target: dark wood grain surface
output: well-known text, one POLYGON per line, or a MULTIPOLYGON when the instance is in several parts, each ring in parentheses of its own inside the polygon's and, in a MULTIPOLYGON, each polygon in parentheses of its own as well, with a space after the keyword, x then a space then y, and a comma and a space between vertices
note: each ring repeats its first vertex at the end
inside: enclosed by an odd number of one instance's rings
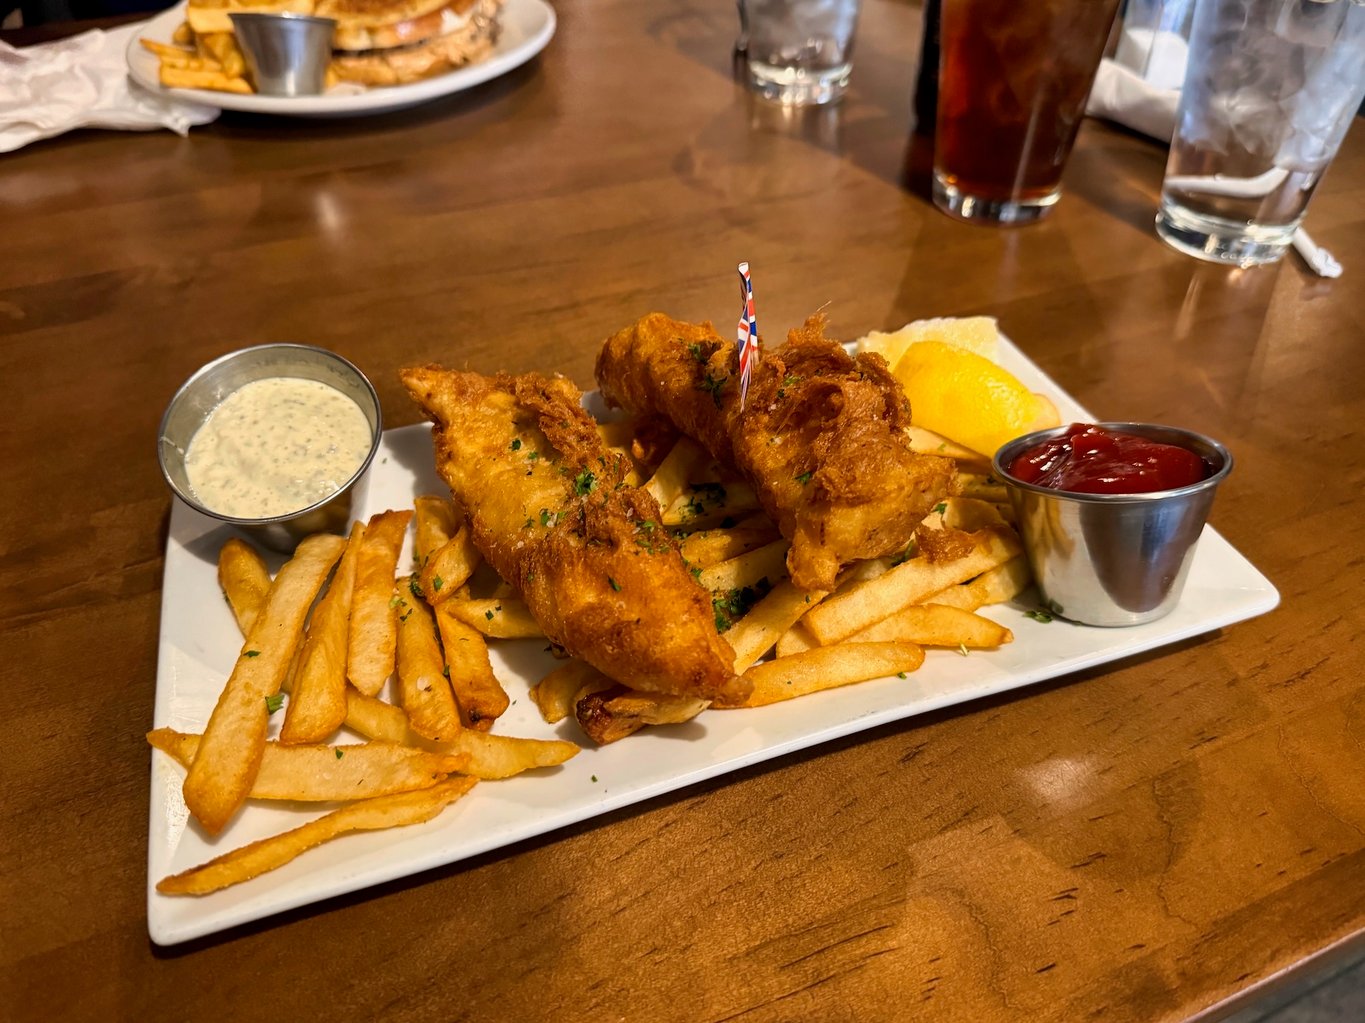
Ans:
POLYGON ((1365 626, 1361 602, 1365 539, 1365 135, 1357 124, 1316 199, 1307 224, 1348 268, 1340 281, 1314 279, 1294 260, 1249 272, 1201 264, 1164 247, 1150 229, 1165 155, 1156 145, 1098 123, 1085 125, 1054 216, 1038 226, 1006 232, 953 223, 921 197, 922 157, 909 142, 919 16, 915 7, 867 0, 851 94, 839 108, 789 115, 751 99, 731 78, 731 5, 562 2, 559 33, 541 59, 478 89, 401 114, 349 121, 286 121, 231 114, 189 135, 76 132, 0 158, 0 371, 5 391, 0 569, 0 718, 5 725, 0 833, 0 1016, 15 1019, 113 1019, 1172 1020, 1223 1010, 1306 962, 1357 941, 1365 925, 1365 626), (311 341, 355 360, 378 385, 390 427, 416 422, 395 370, 432 359, 483 370, 559 369, 585 386, 605 335, 652 308, 727 324, 735 313, 734 263, 753 262, 760 322, 771 336, 823 305, 841 337, 932 315, 988 313, 1068 391, 1103 418, 1172 421, 1222 438, 1238 458, 1212 521, 1280 587, 1282 607, 1264 617, 1142 657, 838 741, 474 860, 165 951, 146 933, 147 787, 163 549, 170 501, 154 461, 157 420, 175 387, 208 358, 265 339, 311 341))

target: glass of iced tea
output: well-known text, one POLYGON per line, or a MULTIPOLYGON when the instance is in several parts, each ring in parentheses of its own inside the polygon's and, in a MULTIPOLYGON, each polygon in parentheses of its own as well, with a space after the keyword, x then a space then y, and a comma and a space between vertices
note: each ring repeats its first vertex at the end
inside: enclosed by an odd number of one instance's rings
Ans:
POLYGON ((1061 195, 1060 179, 1083 115, 1084 108, 1118 5, 1118 0, 944 0, 942 7, 940 73, 934 168, 934 202, 941 210, 965 220, 1002 224, 1026 223, 1042 217, 1061 195))

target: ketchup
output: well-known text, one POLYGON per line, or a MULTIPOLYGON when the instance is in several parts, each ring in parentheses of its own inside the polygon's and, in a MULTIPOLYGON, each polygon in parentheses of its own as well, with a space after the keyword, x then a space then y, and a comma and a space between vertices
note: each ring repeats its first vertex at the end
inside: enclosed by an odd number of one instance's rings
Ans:
POLYGON ((1138 494, 1180 488, 1208 478, 1209 468, 1199 456, 1184 448, 1092 425, 1072 424, 1064 435, 1027 449, 1011 462, 1007 470, 1016 479, 1039 486, 1070 492, 1101 494, 1138 494))

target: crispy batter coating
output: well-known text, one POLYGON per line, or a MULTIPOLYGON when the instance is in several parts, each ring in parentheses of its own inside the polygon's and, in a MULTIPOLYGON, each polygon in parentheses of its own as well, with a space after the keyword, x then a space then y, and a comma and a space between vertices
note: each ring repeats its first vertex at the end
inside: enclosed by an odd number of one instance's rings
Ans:
POLYGON ((490 377, 429 366, 404 370, 401 376, 411 395, 432 421, 438 471, 469 515, 472 539, 489 564, 520 593, 548 638, 611 677, 634 688, 711 699, 740 692, 746 687, 732 672, 733 652, 716 631, 709 595, 690 577, 673 540, 662 527, 659 506, 647 492, 625 485, 626 461, 603 445, 592 418, 581 408, 579 391, 565 378, 536 375, 490 377))
POLYGON ((702 444, 718 459, 734 465, 755 489, 761 504, 792 544, 787 563, 794 584, 806 590, 832 589, 840 567, 852 561, 893 553, 906 547, 922 517, 957 485, 952 460, 913 453, 902 429, 911 422, 908 401, 880 355, 850 355, 823 335, 824 318, 817 315, 789 333, 786 344, 766 352, 752 374, 747 403, 740 409, 737 345, 718 336, 710 324, 690 324, 654 312, 608 339, 598 357, 595 375, 606 400, 637 415, 661 414, 702 444))

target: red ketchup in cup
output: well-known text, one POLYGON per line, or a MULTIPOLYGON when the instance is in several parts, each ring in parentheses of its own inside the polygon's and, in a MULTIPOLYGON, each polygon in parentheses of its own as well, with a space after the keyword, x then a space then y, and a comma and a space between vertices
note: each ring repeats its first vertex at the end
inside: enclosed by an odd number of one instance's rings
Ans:
POLYGON ((1063 435, 1029 448, 1014 458, 1008 467, 1009 474, 1022 482, 1068 492, 1098 494, 1137 494, 1177 489, 1202 481, 1210 475, 1209 467, 1200 456, 1184 448, 1093 425, 1073 424, 1063 435))

